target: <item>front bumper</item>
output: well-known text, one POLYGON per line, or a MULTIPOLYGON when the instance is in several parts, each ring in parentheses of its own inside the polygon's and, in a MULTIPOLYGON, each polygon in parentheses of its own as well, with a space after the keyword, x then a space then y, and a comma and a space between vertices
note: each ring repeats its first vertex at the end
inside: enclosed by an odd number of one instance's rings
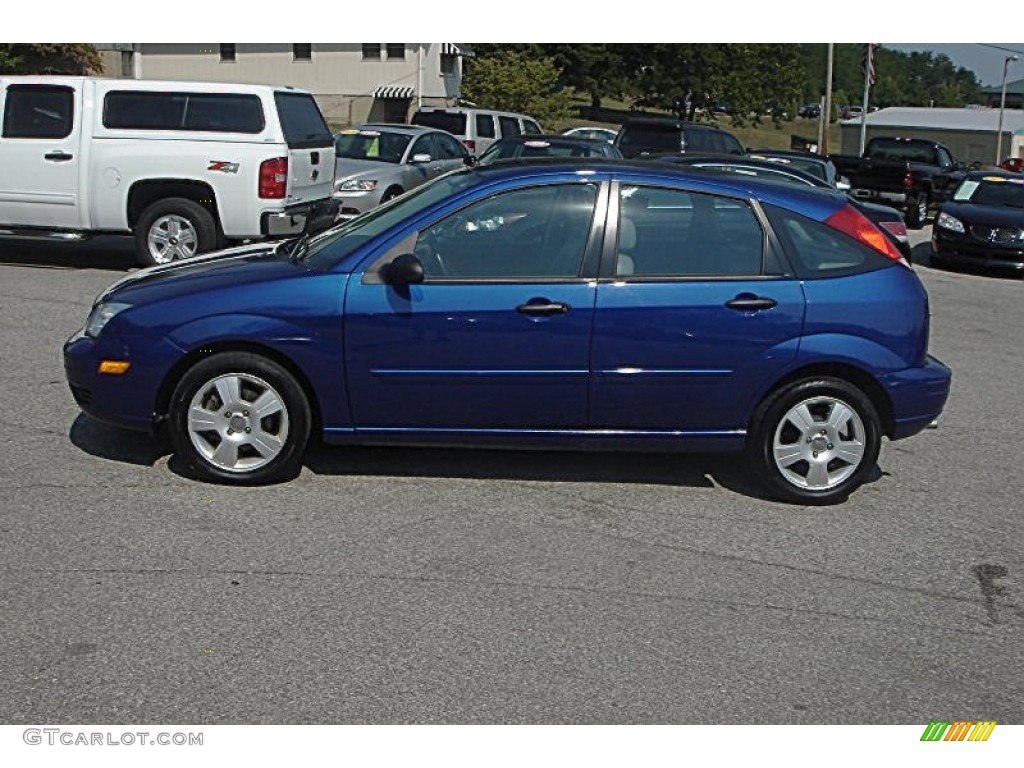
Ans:
POLYGON ((1013 247, 981 241, 965 234, 949 233, 936 226, 933 228, 932 251, 937 262, 997 270, 1009 271, 1018 274, 1024 273, 1024 247, 1013 247))
POLYGON ((892 192, 866 188, 855 188, 850 192, 854 197, 860 200, 891 205, 901 209, 910 198, 906 193, 900 192, 892 192))
POLYGON ((63 348, 65 372, 73 397, 84 412, 97 419, 117 426, 139 430, 151 430, 154 425, 154 413, 160 387, 174 363, 184 352, 165 340, 156 340, 143 337, 119 335, 116 340, 94 339, 79 332, 68 339, 63 348), (97 371, 103 359, 125 360, 131 363, 129 370, 121 375, 102 374, 97 371))
POLYGON ((924 366, 899 371, 880 377, 880 381, 888 393, 893 405, 893 429, 890 437, 894 440, 910 437, 926 428, 939 417, 947 401, 951 386, 952 372, 944 363, 929 355, 924 366))
POLYGON ((329 224, 336 220, 339 207, 339 203, 333 196, 290 206, 281 211, 273 212, 264 212, 261 217, 261 232, 264 237, 272 238, 298 234, 304 230, 308 218, 318 219, 322 217, 329 218, 329 224))
POLYGON ((373 190, 357 191, 334 192, 332 198, 338 204, 337 220, 349 220, 373 209, 380 205, 380 199, 383 191, 378 188, 373 190))

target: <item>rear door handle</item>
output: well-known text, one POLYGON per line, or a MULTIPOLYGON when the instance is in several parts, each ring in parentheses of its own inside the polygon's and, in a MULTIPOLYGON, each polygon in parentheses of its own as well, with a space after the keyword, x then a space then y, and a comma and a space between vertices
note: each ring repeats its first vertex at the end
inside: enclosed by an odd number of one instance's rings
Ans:
POLYGON ((559 302, 553 302, 544 298, 536 298, 530 300, 526 303, 517 306, 516 311, 522 314, 534 316, 547 316, 567 313, 571 310, 571 306, 567 304, 559 302))
POLYGON ((44 155, 44 159, 55 162, 65 162, 73 159, 73 155, 60 151, 53 151, 44 155))
POLYGON ((750 312, 754 312, 773 308, 777 305, 777 301, 773 299, 765 297, 760 297, 753 294, 741 294, 733 299, 724 303, 726 307, 737 311, 750 312))

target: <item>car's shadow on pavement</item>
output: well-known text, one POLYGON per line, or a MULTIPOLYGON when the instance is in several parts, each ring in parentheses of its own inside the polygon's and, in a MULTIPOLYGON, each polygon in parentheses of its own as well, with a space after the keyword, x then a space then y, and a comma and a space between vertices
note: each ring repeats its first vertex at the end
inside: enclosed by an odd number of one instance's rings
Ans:
POLYGON ((132 239, 128 237, 103 236, 80 242, 65 242, 46 240, 3 239, 0 243, 0 265, 12 265, 52 269, 96 269, 122 272, 137 266, 132 239))
POLYGON ((70 427, 69 437, 73 445, 89 455, 118 462, 142 466, 153 466, 158 461, 172 452, 169 441, 164 437, 150 435, 144 432, 122 429, 102 423, 84 414, 79 414, 70 427))

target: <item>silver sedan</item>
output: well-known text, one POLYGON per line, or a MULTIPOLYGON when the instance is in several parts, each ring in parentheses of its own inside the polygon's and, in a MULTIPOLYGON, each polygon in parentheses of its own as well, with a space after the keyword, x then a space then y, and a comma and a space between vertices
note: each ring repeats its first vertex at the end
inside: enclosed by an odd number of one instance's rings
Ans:
POLYGON ((359 215, 447 171, 462 167, 467 163, 470 154, 454 136, 439 130, 409 125, 380 123, 360 125, 340 132, 335 138, 336 167, 333 197, 340 202, 339 219, 348 219, 359 215))

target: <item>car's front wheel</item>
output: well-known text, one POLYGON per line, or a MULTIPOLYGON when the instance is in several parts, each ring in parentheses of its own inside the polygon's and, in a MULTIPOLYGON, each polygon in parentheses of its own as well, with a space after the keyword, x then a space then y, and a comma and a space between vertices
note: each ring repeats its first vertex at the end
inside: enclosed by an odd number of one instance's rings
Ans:
POLYGON ((298 473, 311 428, 310 406, 302 388, 291 374, 276 362, 255 354, 240 352, 226 352, 212 355, 195 364, 180 380, 172 396, 169 411, 170 434, 176 452, 196 475, 204 479, 241 484, 260 484, 289 479, 298 473))
POLYGON ((763 402, 755 416, 747 445, 752 459, 762 479, 775 496, 783 500, 805 504, 829 504, 842 501, 866 480, 876 463, 881 444, 881 427, 876 408, 860 389, 841 379, 823 377, 797 381, 777 391, 763 402))

